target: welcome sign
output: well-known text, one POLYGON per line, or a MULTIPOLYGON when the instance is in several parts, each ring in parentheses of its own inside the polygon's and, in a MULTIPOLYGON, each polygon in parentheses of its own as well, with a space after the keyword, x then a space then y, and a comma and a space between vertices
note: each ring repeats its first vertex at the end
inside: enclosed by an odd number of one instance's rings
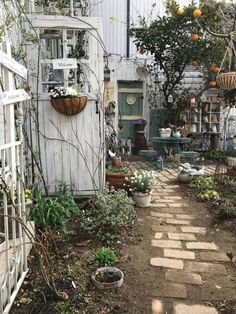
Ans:
POLYGON ((65 58, 63 59, 53 59, 53 68, 54 70, 63 69, 73 69, 77 68, 77 60, 74 58, 65 58))
POLYGON ((5 53, 1 51, 0 52, 0 64, 7 68, 11 71, 17 74, 22 77, 22 78, 27 79, 27 69, 22 65, 13 59, 8 55, 5 53))
POLYGON ((24 89, 20 89, 11 91, 4 92, 0 92, 0 105, 6 105, 15 103, 28 100, 31 99, 29 95, 26 93, 24 89))

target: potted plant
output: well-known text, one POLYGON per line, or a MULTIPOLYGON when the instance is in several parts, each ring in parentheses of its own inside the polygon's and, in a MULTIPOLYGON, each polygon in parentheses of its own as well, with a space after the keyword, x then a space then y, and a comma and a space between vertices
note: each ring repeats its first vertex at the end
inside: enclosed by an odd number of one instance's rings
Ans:
POLYGON ((104 267, 98 268, 95 272, 91 277, 92 282, 96 288, 100 289, 111 289, 118 288, 123 284, 124 276, 123 272, 119 269, 115 267, 109 267, 111 266, 107 267, 104 267))
POLYGON ((67 115, 73 115, 77 114, 82 111, 85 107, 87 103, 87 96, 83 95, 82 96, 81 86, 77 85, 73 87, 56 87, 50 88, 51 98, 51 103, 55 110, 59 112, 60 113, 67 115))
POLYGON ((121 166, 122 167, 118 167, 108 166, 106 170, 106 182, 110 183, 109 184, 109 186, 113 186, 116 190, 119 189, 125 189, 127 192, 129 189, 129 185, 127 181, 127 178, 132 177, 132 171, 130 168, 121 166))
POLYGON ((190 183, 193 177, 193 169, 192 169, 190 164, 188 163, 184 163, 186 164, 181 164, 178 169, 179 171, 177 178, 180 183, 190 183))
POLYGON ((138 131, 144 131, 145 127, 147 123, 147 121, 145 119, 141 118, 136 120, 135 119, 134 124, 137 132, 138 131))
POLYGON ((151 189, 153 185, 155 182, 155 180, 153 172, 144 170, 142 171, 135 171, 132 177, 128 178, 129 186, 130 184, 130 191, 132 191, 133 200, 134 200, 136 206, 139 207, 147 207, 150 205, 151 199, 151 189))

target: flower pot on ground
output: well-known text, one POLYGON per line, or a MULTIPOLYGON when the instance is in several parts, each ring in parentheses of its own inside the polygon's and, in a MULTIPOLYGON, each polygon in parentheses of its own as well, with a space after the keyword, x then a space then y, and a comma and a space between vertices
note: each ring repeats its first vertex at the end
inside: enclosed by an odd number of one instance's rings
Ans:
POLYGON ((110 183, 109 184, 109 186, 113 186, 116 190, 119 189, 123 189, 127 191, 129 190, 129 185, 126 179, 132 177, 132 172, 129 168, 125 167, 115 167, 109 166, 106 171, 106 182, 110 183))
POLYGON ((133 192, 133 199, 135 203, 136 207, 143 208, 150 206, 151 200, 151 192, 144 193, 142 192, 133 192))
POLYGON ((193 178, 193 170, 190 164, 188 163, 184 163, 179 166, 179 172, 177 176, 177 178, 178 182, 183 183, 190 183, 193 178))
POLYGON ((132 177, 128 178, 129 186, 130 184, 130 189, 132 192, 133 199, 137 207, 147 207, 150 205, 151 199, 151 189, 153 185, 155 182, 154 173, 150 171, 146 171, 142 170, 144 171, 135 171, 132 177))
POLYGON ((101 267, 100 269, 99 267, 91 277, 92 282, 96 288, 101 289, 112 289, 121 287, 123 283, 124 277, 124 276, 123 272, 119 269, 115 267, 101 267))

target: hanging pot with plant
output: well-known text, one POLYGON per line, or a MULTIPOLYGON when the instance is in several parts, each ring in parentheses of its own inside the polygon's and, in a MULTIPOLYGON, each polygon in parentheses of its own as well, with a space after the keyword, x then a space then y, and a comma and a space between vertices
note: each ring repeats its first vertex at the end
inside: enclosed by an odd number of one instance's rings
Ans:
POLYGON ((235 71, 231 68, 235 67, 235 65, 232 58, 234 57, 234 44, 232 39, 229 43, 229 46, 228 46, 223 59, 218 73, 216 79, 217 85, 221 88, 227 90, 231 90, 236 88, 236 71, 235 71), (229 66, 227 67, 223 67, 226 58, 228 54, 229 60, 229 66))
POLYGON ((64 87, 55 87, 50 91, 51 93, 51 103, 55 110, 60 113, 66 115, 74 115, 79 113, 84 110, 85 107, 87 103, 87 96, 81 95, 79 94, 77 90, 71 87, 66 88, 64 87))

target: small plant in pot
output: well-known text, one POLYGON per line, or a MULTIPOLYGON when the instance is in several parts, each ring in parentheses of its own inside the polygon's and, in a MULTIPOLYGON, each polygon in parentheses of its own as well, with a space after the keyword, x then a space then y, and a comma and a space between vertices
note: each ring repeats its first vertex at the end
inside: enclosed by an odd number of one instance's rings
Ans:
POLYGON ((190 164, 188 163, 184 163, 186 164, 181 164, 178 169, 179 171, 177 178, 180 183, 190 183, 193 178, 193 169, 192 169, 190 164))
POLYGON ((155 179, 154 174, 152 171, 148 171, 142 170, 144 171, 135 171, 132 177, 126 179, 129 183, 130 187, 130 191, 132 191, 133 200, 134 200, 136 206, 139 207, 147 207, 150 205, 151 199, 151 189, 154 184, 155 184, 155 179))
POLYGON ((94 264, 98 266, 104 266, 97 269, 93 275, 92 273, 91 279, 93 284, 99 289, 107 289, 116 288, 120 287, 123 283, 124 275, 122 271, 115 267, 111 267, 118 261, 118 258, 114 251, 108 248, 103 247, 98 249, 92 254, 90 261, 94 264))
POLYGON ((126 179, 130 177, 132 177, 132 170, 128 167, 124 166, 118 167, 108 166, 106 170, 106 182, 110 183, 109 184, 109 186, 113 186, 116 190, 119 189, 123 189, 127 191, 129 190, 129 185, 126 179))

